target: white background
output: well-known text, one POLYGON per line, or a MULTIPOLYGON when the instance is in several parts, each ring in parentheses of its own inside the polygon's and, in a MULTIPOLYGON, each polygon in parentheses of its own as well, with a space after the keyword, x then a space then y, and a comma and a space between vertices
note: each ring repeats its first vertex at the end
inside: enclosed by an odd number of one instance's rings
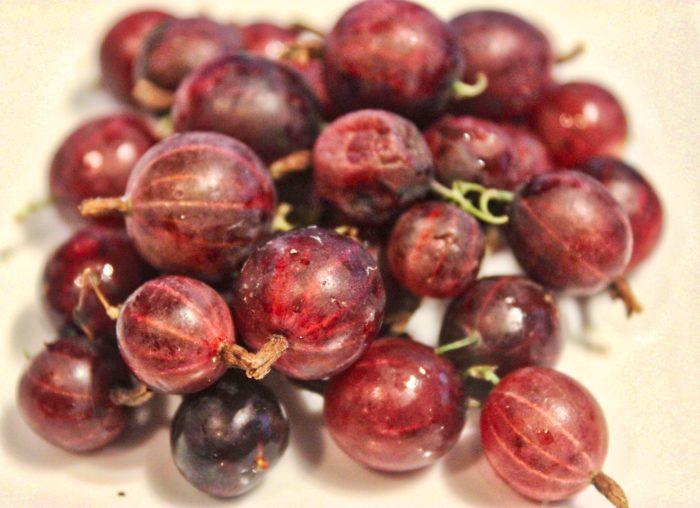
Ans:
MULTIPOLYGON (((666 227, 660 248, 630 281, 647 310, 627 322, 620 304, 597 297, 591 309, 595 326, 589 338, 609 351, 605 354, 594 352, 570 336, 559 367, 585 384, 601 402, 610 426, 610 450, 605 469, 625 487, 633 508, 700 507, 700 268, 700 205, 700 152, 698 136, 700 113, 700 9, 697 3, 676 1, 535 1, 526 3, 513 1, 490 2, 519 12, 546 29, 560 53, 582 40, 588 45, 584 56, 555 70, 559 79, 592 79, 615 90, 627 109, 631 131, 624 158, 643 170, 658 188, 666 208, 666 227)), ((48 166, 54 150, 71 129, 87 118, 115 109, 115 105, 93 86, 97 81, 97 49, 101 35, 123 13, 143 5, 137 1, 3 0, 0 4, 0 247, 15 246, 15 255, 0 264, 0 506, 54 507, 59 506, 219 506, 227 504, 199 493, 179 476, 170 460, 167 423, 163 417, 145 435, 92 454, 75 457, 41 442, 21 422, 14 401, 17 381, 26 362, 25 353, 35 353, 54 336, 39 302, 40 275, 47 256, 70 232, 49 210, 37 214, 22 226, 13 223, 12 214, 30 201, 46 196, 48 166)), ((441 462, 425 471, 395 476, 374 473, 346 459, 326 435, 317 411, 320 400, 315 395, 303 398, 273 379, 292 415, 293 437, 289 452, 258 490, 230 504, 240 507, 413 506, 531 506, 500 483, 480 454, 475 432, 477 415, 472 412, 461 443, 441 462)), ((350 1, 150 1, 184 15, 204 12, 243 22, 265 17, 303 20, 327 28, 350 1)), ((430 301, 410 325, 422 341, 431 342, 439 330, 438 304, 430 301)), ((484 2, 440 0, 431 3, 437 13, 447 17, 484 2)), ((587 507, 608 506, 591 487, 563 506, 587 507)), ((571 301, 561 303, 571 329, 576 330, 577 314, 571 301)), ((488 262, 486 274, 512 268, 507 259, 488 262)))

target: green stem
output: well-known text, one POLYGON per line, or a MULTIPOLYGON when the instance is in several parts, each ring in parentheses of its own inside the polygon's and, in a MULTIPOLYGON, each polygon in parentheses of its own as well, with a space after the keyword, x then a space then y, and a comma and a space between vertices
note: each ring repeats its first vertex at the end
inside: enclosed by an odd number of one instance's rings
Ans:
POLYGON ((466 369, 463 373, 463 377, 467 378, 468 377, 479 379, 489 382, 495 385, 500 382, 500 377, 496 373, 497 366, 493 365, 476 365, 466 369))
POLYGON ((482 221, 490 224, 499 225, 507 223, 508 219, 508 215, 497 216, 492 214, 489 210, 474 206, 464 195, 470 192, 475 192, 480 194, 489 193, 485 201, 487 205, 490 201, 498 198, 499 200, 512 200, 512 194, 505 191, 501 191, 493 189, 488 189, 476 183, 458 181, 454 182, 451 189, 434 180, 431 183, 431 190, 458 205, 461 209, 482 221), (505 195, 509 195, 509 199, 505 195))
POLYGON ((466 347, 474 344, 480 341, 481 339, 480 335, 477 332, 463 338, 440 346, 435 348, 434 352, 439 355, 443 354, 447 352, 466 347))
POLYGON ((40 200, 28 203, 24 208, 15 213, 14 218, 15 222, 21 223, 25 221, 27 217, 36 212, 46 208, 52 204, 52 200, 49 196, 40 200))
POLYGON ((452 86, 454 99, 459 100, 476 97, 485 91, 488 86, 488 77, 482 72, 478 72, 476 75, 476 81, 472 84, 467 83, 460 81, 455 81, 452 86))

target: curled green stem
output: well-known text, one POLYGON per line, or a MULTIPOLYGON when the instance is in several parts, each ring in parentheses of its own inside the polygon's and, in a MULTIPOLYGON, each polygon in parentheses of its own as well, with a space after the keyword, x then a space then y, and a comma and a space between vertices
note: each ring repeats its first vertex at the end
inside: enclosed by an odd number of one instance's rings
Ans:
POLYGON ((431 181, 431 190, 457 205, 463 210, 480 220, 488 224, 501 225, 508 222, 508 215, 494 215, 488 208, 490 201, 512 201, 513 197, 513 193, 495 189, 488 189, 478 184, 472 182, 454 181, 451 188, 446 187, 435 180, 431 181), (465 196, 470 193, 476 193, 480 195, 479 206, 476 206, 465 196))
POLYGON ((462 81, 455 81, 452 86, 453 90, 453 97, 457 100, 459 100, 476 97, 485 91, 488 86, 488 78, 485 73, 479 71, 476 75, 476 81, 472 84, 466 83, 462 81))
POLYGON ((480 341, 482 339, 478 333, 474 333, 467 336, 463 338, 440 346, 435 348, 434 352, 439 355, 458 349, 464 348, 474 344, 480 341))

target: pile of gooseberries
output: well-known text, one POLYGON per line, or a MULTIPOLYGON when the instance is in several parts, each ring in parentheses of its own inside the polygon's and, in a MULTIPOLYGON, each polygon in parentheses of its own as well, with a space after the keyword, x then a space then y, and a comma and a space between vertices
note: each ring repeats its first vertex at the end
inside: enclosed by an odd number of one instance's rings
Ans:
POLYGON ((601 470, 609 444, 605 419, 595 398, 577 381, 553 369, 566 342, 556 300, 560 293, 588 297, 607 290, 624 301, 629 314, 642 310, 625 278, 650 255, 659 239, 664 217, 659 199, 648 179, 618 157, 627 132, 627 118, 615 95, 596 83, 555 81, 558 57, 544 33, 518 15, 490 10, 462 12, 447 23, 422 6, 405 0, 365 0, 349 8, 326 33, 301 24, 286 26, 268 20, 241 26, 205 17, 181 18, 159 11, 136 11, 117 21, 105 35, 99 52, 102 84, 124 106, 120 112, 86 121, 66 138, 56 152, 49 173, 50 202, 76 232, 50 256, 43 275, 43 299, 58 338, 33 356, 19 383, 18 403, 26 423, 47 442, 74 453, 103 448, 127 430, 135 409, 158 394, 183 397, 171 424, 172 459, 183 477, 201 491, 216 497, 236 497, 257 486, 283 456, 291 433, 286 411, 271 389, 259 381, 272 369, 296 386, 322 394, 325 426, 335 442, 350 458, 370 468, 390 473, 420 469, 436 462, 457 444, 470 406, 479 406, 481 446, 496 475, 524 497, 543 502, 565 500, 592 483, 617 507, 628 506, 623 490, 601 470), (407 321, 423 297, 451 299, 439 329, 439 344, 431 346, 405 332, 407 321), (479 277, 482 260, 498 249, 511 249, 523 273, 479 277))

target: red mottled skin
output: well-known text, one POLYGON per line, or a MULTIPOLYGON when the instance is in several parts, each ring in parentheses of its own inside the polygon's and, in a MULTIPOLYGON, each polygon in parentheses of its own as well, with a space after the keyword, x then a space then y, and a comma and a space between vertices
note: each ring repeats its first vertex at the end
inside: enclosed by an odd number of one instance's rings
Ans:
POLYGON ((414 3, 401 0, 368 0, 357 4, 344 13, 327 37, 324 58, 324 71, 327 88, 333 103, 343 112, 369 108, 381 108, 395 112, 421 125, 431 122, 443 113, 452 95, 452 85, 462 74, 462 63, 455 35, 448 26, 429 11, 414 3))
POLYGON ((310 58, 307 62, 302 62, 291 60, 282 60, 281 62, 298 72, 304 79, 315 95, 320 105, 325 118, 333 118, 338 116, 336 104, 332 100, 327 89, 323 74, 323 61, 319 58, 310 58))
POLYGON ((475 82, 477 72, 484 72, 488 79, 488 88, 479 96, 453 103, 452 109, 455 113, 468 114, 497 119, 504 119, 528 113, 541 97, 552 80, 551 72, 554 59, 550 43, 541 31, 521 18, 505 12, 488 10, 466 12, 449 22, 457 35, 460 50, 464 60, 464 71, 460 79, 469 83, 475 82))
POLYGON ((564 166, 574 165, 582 162, 591 157, 599 155, 614 155, 619 152, 626 138, 627 132, 627 122, 625 114, 618 100, 607 90, 595 84, 582 82, 573 82, 552 87, 530 114, 530 124, 545 144, 556 162, 564 166))
POLYGON ((63 142, 54 156, 50 169, 49 180, 50 195, 52 202, 65 220, 76 225, 88 223, 123 227, 124 221, 119 217, 85 217, 80 214, 78 206, 84 199, 96 197, 114 197, 123 195, 130 174, 138 159, 152 146, 158 141, 153 131, 151 122, 142 116, 129 113, 118 113, 86 122, 70 134, 63 142))
POLYGON ((265 166, 249 148, 235 139, 217 133, 188 133, 172 136, 156 145, 139 161, 130 178, 125 198, 132 204, 126 219, 127 230, 140 253, 154 266, 162 271, 190 275, 209 280, 227 280, 253 249, 253 243, 270 232, 276 205, 276 196, 273 183, 265 166))
POLYGON ((43 439, 54 445, 73 452, 84 452, 103 447, 118 437, 126 426, 129 413, 126 407, 114 405, 110 399, 110 391, 120 383, 128 385, 128 374, 119 358, 101 354, 96 343, 88 341, 85 337, 76 336, 59 339, 49 345, 40 353, 34 357, 20 380, 18 391, 18 405, 25 422, 43 439))
POLYGON ((318 138, 313 149, 314 174, 317 191, 321 197, 355 221, 374 224, 386 222, 404 208, 421 199, 427 194, 433 174, 433 163, 431 154, 419 130, 409 121, 392 113, 379 110, 363 110, 348 114, 336 120, 325 129, 318 138))
POLYGON ((555 166, 546 147, 539 137, 528 128, 505 123, 500 125, 511 137, 514 155, 511 164, 509 173, 514 181, 518 182, 513 188, 520 184, 525 182, 534 177, 554 170, 555 166))
POLYGON ((507 226, 508 241, 519 263, 530 276, 547 287, 579 295, 594 294, 607 286, 624 271, 632 252, 632 231, 626 214, 606 189, 595 179, 576 171, 559 171, 537 177, 520 187, 512 203, 507 226))
POLYGON ((219 379, 227 369, 227 365, 220 357, 220 348, 236 343, 232 318, 226 302, 214 289, 199 281, 181 276, 165 276, 147 282, 132 294, 121 308, 117 324, 117 335, 119 349, 128 367, 145 384, 155 391, 168 394, 180 394, 197 392, 209 386, 219 379))
POLYGON ((135 62, 142 50, 145 39, 156 26, 172 16, 164 12, 154 10, 136 11, 123 18, 116 23, 105 36, 100 47, 100 63, 102 83, 114 97, 122 101, 131 104, 135 104, 132 94, 134 83, 133 70, 135 62))
POLYGON ((651 184, 636 169, 620 160, 615 158, 602 156, 590 159, 574 168, 591 176, 602 183, 617 201, 629 217, 634 241, 632 255, 626 269, 626 273, 631 271, 649 256, 657 244, 662 230, 663 220, 663 210, 659 198, 651 184))
POLYGON ((485 239, 478 222, 472 216, 452 205, 444 202, 426 202, 415 205, 401 215, 393 228, 387 246, 388 263, 392 273, 401 284, 418 295, 442 298, 457 296, 477 275, 485 248, 485 239))
POLYGON ((358 361, 346 371, 331 379, 324 394, 324 418, 330 434, 341 449, 356 461, 375 469, 392 472, 415 470, 432 464, 449 451, 456 442, 465 422, 465 413, 460 375, 448 361, 435 354, 431 348, 407 339, 391 337, 374 341, 358 361))
POLYGON ((520 183, 519 175, 511 174, 512 161, 515 157, 514 148, 511 136, 500 126, 490 121, 468 116, 457 117, 446 116, 425 131, 424 136, 434 158, 436 179, 448 187, 456 180, 474 182, 490 187, 505 189, 512 189, 520 183))
POLYGON ((272 60, 278 60, 283 54, 288 46, 296 41, 298 34, 295 30, 267 22, 258 22, 246 25, 241 28, 241 35, 244 48, 247 52, 272 60))
POLYGON ((476 365, 496 365, 498 376, 503 376, 518 368, 529 366, 551 367, 558 359, 562 346, 562 333, 558 309, 553 296, 543 288, 527 278, 515 276, 497 276, 480 279, 470 284, 461 296, 451 303, 443 319, 440 335, 440 345, 448 344, 468 336, 478 335, 479 341, 471 345, 444 354, 461 371, 476 365))
POLYGON ((239 29, 233 26, 221 24, 206 17, 171 19, 158 25, 145 40, 143 49, 135 64, 135 78, 146 79, 155 85, 165 90, 174 91, 187 75, 196 68, 219 57, 240 51, 243 46, 239 29))
POLYGON ((103 307, 92 290, 86 292, 79 313, 76 312, 83 283, 81 276, 85 268, 91 268, 98 280, 100 289, 110 302, 118 304, 125 300, 133 291, 154 274, 152 269, 139 255, 124 231, 93 227, 88 227, 78 231, 51 255, 44 270, 42 286, 42 294, 44 305, 55 326, 60 329, 74 323, 82 327, 83 331, 93 337, 116 337, 115 324, 107 315, 103 307))
POLYGON ((590 484, 592 475, 599 472, 606 455, 608 440, 606 423, 600 407, 590 393, 572 378, 548 368, 529 367, 514 371, 499 382, 491 392, 481 412, 480 428, 482 448, 489 462, 499 476, 512 488, 524 496, 539 501, 558 501, 568 498, 590 484))
POLYGON ((292 152, 310 148, 318 134, 321 117, 320 108, 313 93, 303 79, 295 72, 284 66, 256 56, 241 54, 218 59, 199 68, 188 77, 178 89, 173 107, 173 121, 176 131, 206 130, 224 133, 246 143, 264 160, 269 163, 292 152))
POLYGON ((354 362, 376 336, 382 322, 385 304, 385 294, 380 273, 375 262, 359 242, 329 230, 312 227, 292 231, 274 238, 255 251, 246 262, 238 279, 233 307, 239 331, 245 343, 255 350, 261 348, 274 333, 284 336, 289 343, 289 348, 273 366, 289 376, 299 379, 320 379, 336 374, 354 362))

